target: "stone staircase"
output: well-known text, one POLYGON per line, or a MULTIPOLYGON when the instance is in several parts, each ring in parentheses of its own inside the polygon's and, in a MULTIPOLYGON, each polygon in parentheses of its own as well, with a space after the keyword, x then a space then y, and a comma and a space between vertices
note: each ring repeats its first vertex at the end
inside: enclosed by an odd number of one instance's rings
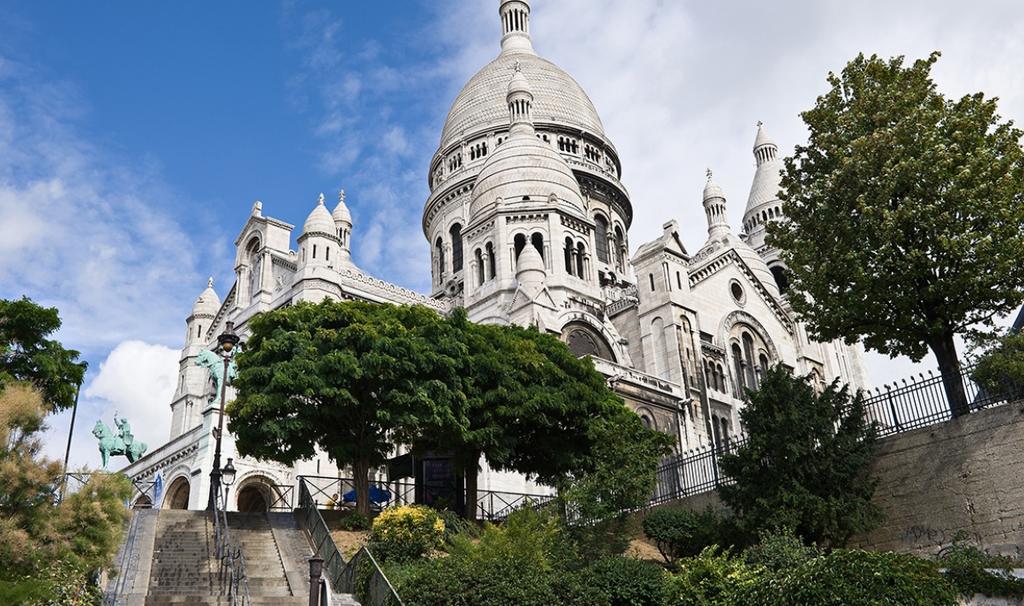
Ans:
MULTIPOLYGON (((225 606, 228 600, 220 594, 218 578, 219 565, 214 556, 214 530, 212 518, 204 511, 164 511, 158 512, 148 590, 144 604, 148 606, 225 606)), ((231 542, 240 548, 245 560, 251 606, 303 606, 308 604, 308 580, 300 567, 310 552, 308 542, 290 514, 256 514, 228 513, 228 522, 231 542)))

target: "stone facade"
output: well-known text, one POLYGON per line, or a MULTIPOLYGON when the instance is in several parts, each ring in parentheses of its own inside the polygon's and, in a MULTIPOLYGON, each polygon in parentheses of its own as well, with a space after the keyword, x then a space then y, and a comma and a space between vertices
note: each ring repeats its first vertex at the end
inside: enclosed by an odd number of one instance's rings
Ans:
MULTIPOLYGON (((759 126, 753 150, 757 165, 740 235, 726 221, 726 196, 709 175, 700 200, 708 223, 708 238, 692 255, 682 243, 676 221, 665 222, 663 235, 629 253, 633 205, 622 181, 622 162, 586 92, 567 73, 534 52, 530 31, 530 5, 526 0, 501 0, 498 7, 502 33, 500 53, 471 79, 452 105, 427 177, 430 190, 421 221, 432 255, 432 292, 425 296, 370 276, 357 267, 350 251, 355 228, 342 191, 332 212, 321 194, 298 234, 292 225, 264 215, 262 203, 256 201, 236 240, 235 280, 222 301, 210 282, 189 313, 168 442, 125 470, 139 482, 161 480, 171 502, 198 509, 205 503, 218 405, 207 371, 194 365, 200 351, 212 348, 229 320, 244 340, 252 315, 303 301, 334 299, 425 305, 442 313, 463 306, 473 321, 532 325, 560 336, 577 355, 590 355, 613 387, 649 426, 673 435, 679 452, 725 439, 738 432, 742 389, 755 386, 766 367, 780 363, 821 383, 836 378, 857 388, 864 385, 859 347, 811 341, 791 311, 785 295, 785 269, 776 252, 764 244, 764 224, 780 218, 778 147, 759 126)), ((299 474, 336 475, 326 455, 288 467, 239 459, 238 504, 246 483, 272 500, 283 497, 299 474)), ((518 491, 539 490, 519 476, 482 470, 480 489, 518 491)), ((233 440, 227 436, 224 457, 235 456, 233 440)))

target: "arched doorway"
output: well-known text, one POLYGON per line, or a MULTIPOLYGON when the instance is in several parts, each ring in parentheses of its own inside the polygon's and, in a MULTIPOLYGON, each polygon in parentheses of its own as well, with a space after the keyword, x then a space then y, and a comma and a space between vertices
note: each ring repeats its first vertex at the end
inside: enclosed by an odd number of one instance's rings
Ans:
POLYGON ((269 481, 265 477, 257 476, 245 480, 239 486, 236 498, 238 512, 255 513, 261 513, 269 511, 271 506, 275 499, 274 490, 269 481))
POLYGON ((179 477, 173 481, 167 491, 165 499, 165 509, 182 510, 188 509, 190 496, 190 485, 188 481, 185 477, 179 477))
POLYGON ((132 507, 134 509, 148 509, 152 508, 152 501, 149 495, 141 495, 134 503, 132 507))

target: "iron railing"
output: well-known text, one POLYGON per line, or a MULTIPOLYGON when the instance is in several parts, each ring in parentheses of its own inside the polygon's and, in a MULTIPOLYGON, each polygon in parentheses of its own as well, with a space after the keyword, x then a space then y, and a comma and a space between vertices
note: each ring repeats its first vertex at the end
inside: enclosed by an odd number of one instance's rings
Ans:
POLYGON ((364 606, 401 606, 402 602, 394 588, 367 547, 363 545, 343 568, 340 580, 337 586, 340 592, 353 594, 364 606))
MULTIPOLYGON (((921 374, 917 380, 904 380, 864 394, 865 413, 868 420, 875 423, 879 437, 883 438, 949 421, 954 418, 941 376, 921 374)), ((649 506, 712 491, 732 481, 720 472, 720 456, 745 444, 747 438, 740 436, 723 442, 694 449, 682 454, 664 459, 658 468, 655 492, 650 499, 649 506)), ((997 389, 985 390, 972 379, 973 367, 964 365, 958 378, 963 387, 968 403, 967 414, 1024 398, 1024 387, 1006 380, 997 389)))
MULTIPOLYGON (((477 520, 498 521, 507 518, 510 513, 520 508, 545 503, 553 499, 554 495, 533 494, 490 490, 478 490, 475 510, 477 520)), ((355 490, 355 484, 353 479, 319 476, 300 476, 300 482, 305 481, 314 506, 323 509, 347 509, 355 506, 355 502, 344 502, 344 495, 355 490)), ((389 507, 417 503, 415 482, 397 482, 371 483, 371 490, 379 490, 387 493, 387 498, 371 502, 372 509, 379 511, 389 507)), ((431 487, 422 487, 428 499, 427 505, 439 508, 453 507, 459 498, 465 496, 464 489, 431 487)))
POLYGON ((214 511, 215 543, 216 557, 219 563, 218 578, 220 595, 226 598, 228 606, 249 606, 251 601, 246 570, 246 562, 240 546, 231 542, 226 510, 224 508, 223 495, 218 491, 216 497, 214 511))
MULTIPOLYGON (((356 595, 364 606, 401 606, 402 602, 397 593, 367 548, 363 546, 347 564, 337 547, 319 510, 319 503, 313 496, 333 487, 330 483, 311 484, 310 480, 328 480, 332 478, 320 478, 308 476, 299 476, 299 520, 312 542, 315 554, 324 560, 323 567, 334 591, 356 595)), ((340 485, 346 481, 334 478, 340 485)))
POLYGON ((130 520, 124 541, 121 547, 117 564, 117 573, 112 582, 107 588, 103 598, 103 606, 121 606, 126 603, 126 593, 128 581, 135 581, 129 573, 133 565, 137 566, 139 555, 136 549, 136 541, 140 523, 141 511, 130 511, 130 520))
MULTIPOLYGON (((58 503, 69 495, 76 493, 88 484, 94 472, 70 472, 62 474, 60 481, 53 487, 54 500, 58 503)), ((151 481, 131 480, 133 487, 133 493, 129 500, 129 508, 138 509, 146 509, 154 507, 153 502, 154 498, 155 482, 151 481)), ((106 472, 95 472, 96 473, 108 473, 106 472)))

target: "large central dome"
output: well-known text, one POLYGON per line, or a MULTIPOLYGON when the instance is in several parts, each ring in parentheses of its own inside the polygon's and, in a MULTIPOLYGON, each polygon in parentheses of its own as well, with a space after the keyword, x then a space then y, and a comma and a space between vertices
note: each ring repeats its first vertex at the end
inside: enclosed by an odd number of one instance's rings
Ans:
POLYGON ((441 136, 440 148, 444 149, 460 138, 490 128, 504 126, 508 121, 508 109, 506 103, 507 86, 518 60, 523 71, 529 74, 534 96, 533 116, 535 123, 552 123, 580 129, 602 139, 606 138, 603 126, 594 105, 584 90, 570 75, 553 63, 536 55, 530 50, 510 52, 506 50, 474 75, 458 95, 447 117, 441 136))

